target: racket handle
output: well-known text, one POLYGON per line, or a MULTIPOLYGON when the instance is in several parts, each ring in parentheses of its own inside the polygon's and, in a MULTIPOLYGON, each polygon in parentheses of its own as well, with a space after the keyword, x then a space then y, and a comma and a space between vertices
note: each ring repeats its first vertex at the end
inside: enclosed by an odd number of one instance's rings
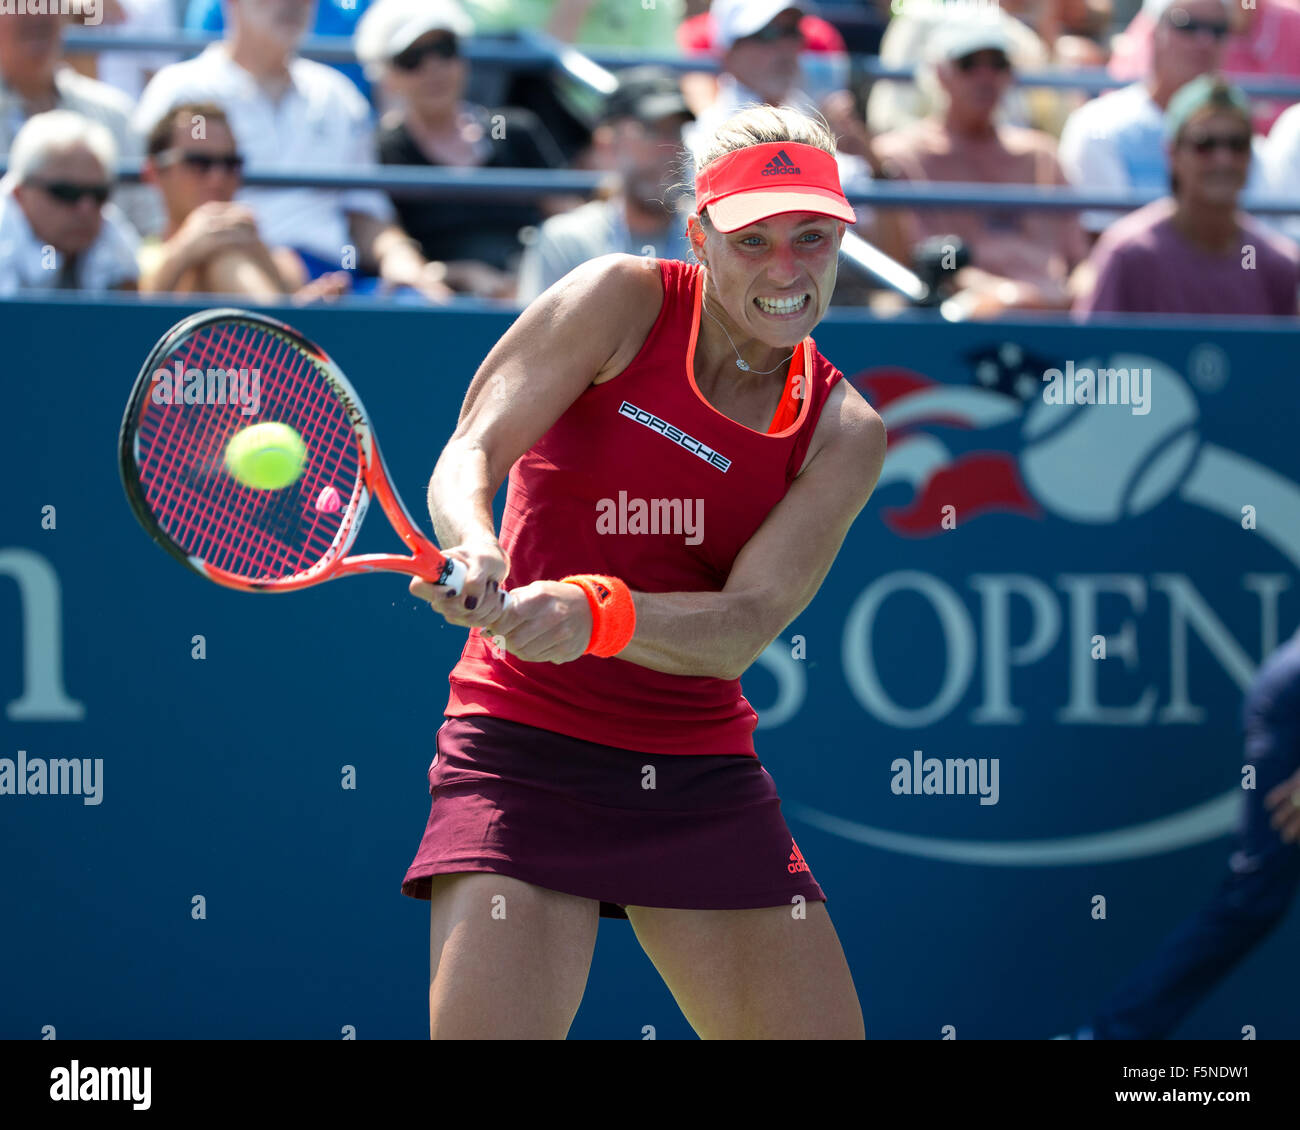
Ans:
POLYGON ((452 589, 454 595, 459 595, 463 590, 467 572, 465 565, 457 559, 448 558, 442 574, 438 583, 445 585, 452 589))
MULTIPOLYGON (((458 560, 449 558, 439 583, 446 585, 452 589, 454 594, 462 593, 467 574, 466 566, 458 560)), ((503 591, 504 603, 504 608, 508 609, 511 604, 511 594, 503 591)))

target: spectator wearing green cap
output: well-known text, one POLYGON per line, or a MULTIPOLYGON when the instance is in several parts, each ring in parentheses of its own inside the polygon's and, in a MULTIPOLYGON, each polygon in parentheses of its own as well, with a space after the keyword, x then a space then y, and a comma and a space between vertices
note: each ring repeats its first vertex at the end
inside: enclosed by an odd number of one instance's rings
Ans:
MULTIPOLYGON (((1164 115, 1174 94, 1194 78, 1223 71, 1224 48, 1231 28, 1230 14, 1237 0, 1144 0, 1143 11, 1154 27, 1146 72, 1142 79, 1088 101, 1071 113, 1060 135, 1059 157, 1069 183, 1083 190, 1157 190, 1167 184, 1168 170, 1165 147, 1162 143, 1164 115)), ((1080 217, 1083 227, 1095 237, 1123 214, 1113 210, 1097 209, 1084 211, 1080 217)), ((1255 191, 1259 184, 1251 183, 1248 190, 1255 191)))
POLYGON ((1075 303, 1075 311, 1085 317, 1100 312, 1295 316, 1300 288, 1300 246, 1268 230, 1237 207, 1251 164, 1251 108, 1244 94, 1218 77, 1206 74, 1186 84, 1170 99, 1163 130, 1169 159, 1171 194, 1136 211, 1108 228, 1096 245, 1089 263, 1095 274, 1095 287, 1075 303))

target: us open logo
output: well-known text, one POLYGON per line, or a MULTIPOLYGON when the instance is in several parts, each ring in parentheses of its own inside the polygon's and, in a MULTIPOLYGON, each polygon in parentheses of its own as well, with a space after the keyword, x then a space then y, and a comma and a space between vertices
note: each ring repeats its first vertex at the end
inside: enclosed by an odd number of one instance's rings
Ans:
MULTIPOLYGON (((1248 454, 1212 442, 1200 403, 1181 374, 1151 356, 1120 355, 1093 362, 1149 372, 1149 414, 1114 413, 1107 406, 1045 403, 1032 383, 1026 399, 895 370, 858 378, 892 434, 873 509, 895 535, 913 540, 953 538, 941 515, 956 509, 959 529, 977 528, 989 513, 1001 515, 999 533, 918 556, 899 569, 867 571, 846 597, 839 642, 843 692, 873 724, 923 735, 956 723, 1001 752, 1020 790, 1045 781, 1062 797, 1070 782, 1126 781, 1134 752, 1177 746, 1188 727, 1221 726, 1230 734, 1257 657, 1269 655, 1286 631, 1279 602, 1300 562, 1300 485, 1248 454), (1205 559, 1199 548, 1234 531, 1250 530, 1249 569, 1205 559), (935 643, 904 677, 889 677, 909 645, 889 633, 904 618, 935 643), (1027 536, 1028 559, 1019 559, 996 544, 1022 522, 1058 526, 1060 539, 1027 536), (1265 573, 1256 563, 1266 551, 1278 565, 1265 573), (1133 545, 1144 547, 1143 566, 1132 562, 1133 545), (917 671, 934 676, 915 694, 917 671), (1089 655, 1099 638, 1107 651, 1089 655), (1274 519, 1253 523, 1255 510, 1274 519)), ((1025 834, 1032 820, 980 839, 889 828, 840 796, 821 807, 784 800, 791 815, 834 836, 887 851, 962 864, 1016 868, 1091 865, 1172 852, 1229 834, 1238 822, 1243 789, 1238 785, 1200 798, 1183 791, 1175 809, 1097 829, 1077 826, 1089 807, 1072 794, 1068 835, 1025 834)), ((775 646, 759 659, 778 684, 774 706, 760 717, 759 730, 809 722, 813 706, 803 664, 775 646)))

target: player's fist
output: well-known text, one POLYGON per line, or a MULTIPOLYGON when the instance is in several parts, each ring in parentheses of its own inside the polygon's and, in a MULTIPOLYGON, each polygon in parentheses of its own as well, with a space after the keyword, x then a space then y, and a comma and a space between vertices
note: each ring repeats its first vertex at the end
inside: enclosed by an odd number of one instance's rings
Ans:
POLYGON ((575 584, 551 581, 539 581, 510 591, 511 604, 484 632, 495 646, 516 657, 531 662, 566 663, 583 656, 590 641, 593 627, 591 609, 585 592, 575 584))
POLYGON ((447 587, 414 577, 408 586, 411 594, 426 601, 451 623, 468 627, 489 627, 502 612, 504 597, 500 587, 509 570, 508 562, 498 543, 494 539, 466 543, 444 550, 444 556, 460 561, 466 568, 465 582, 460 592, 453 595, 447 587))

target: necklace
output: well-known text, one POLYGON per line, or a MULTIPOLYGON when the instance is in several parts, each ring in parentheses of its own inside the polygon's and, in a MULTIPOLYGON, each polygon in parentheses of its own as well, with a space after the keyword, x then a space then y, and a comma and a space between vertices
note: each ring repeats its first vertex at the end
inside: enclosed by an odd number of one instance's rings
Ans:
POLYGON ((775 367, 766 371, 752 370, 751 366, 742 358, 724 325, 713 315, 702 301, 701 306, 704 311, 719 327, 723 332, 736 355, 735 365, 740 370, 746 372, 753 372, 757 375, 769 375, 781 368, 792 359, 798 347, 784 360, 775 367))

